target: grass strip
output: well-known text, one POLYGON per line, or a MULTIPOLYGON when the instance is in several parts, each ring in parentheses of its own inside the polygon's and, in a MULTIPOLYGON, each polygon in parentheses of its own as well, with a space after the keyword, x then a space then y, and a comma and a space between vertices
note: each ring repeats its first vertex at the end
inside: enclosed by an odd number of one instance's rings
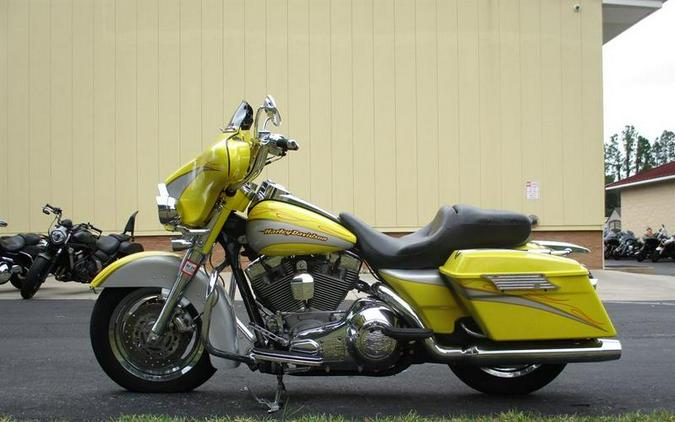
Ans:
POLYGON ((279 419, 266 417, 259 418, 243 417, 234 417, 199 419, 147 415, 125 416, 111 422, 195 422, 199 421, 212 422, 255 422, 263 420, 285 420, 291 422, 349 422, 353 421, 376 422, 490 422, 494 421, 511 422, 675 422, 675 412, 663 411, 648 413, 630 413, 621 415, 601 416, 582 416, 572 415, 544 416, 536 414, 512 411, 489 415, 445 417, 431 417, 421 416, 415 413, 401 416, 384 416, 360 418, 350 418, 341 416, 323 415, 300 416, 288 418, 278 415, 279 419))

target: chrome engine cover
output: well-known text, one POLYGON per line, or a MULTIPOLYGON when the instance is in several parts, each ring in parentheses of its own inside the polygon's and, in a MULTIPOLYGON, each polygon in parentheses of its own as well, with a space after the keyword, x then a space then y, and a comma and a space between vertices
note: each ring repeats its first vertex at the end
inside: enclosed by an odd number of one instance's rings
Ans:
POLYGON ((362 298, 355 301, 344 317, 340 320, 298 332, 291 340, 290 347, 291 351, 315 354, 321 356, 328 365, 335 368, 360 371, 364 370, 384 370, 394 365, 401 355, 398 341, 384 334, 383 329, 390 327, 396 327, 397 321, 395 312, 386 304, 373 298, 362 298))
POLYGON ((271 257, 263 256, 255 260, 246 268, 245 272, 251 283, 252 289, 259 301, 269 310, 273 312, 294 312, 311 310, 320 311, 335 311, 345 298, 348 292, 353 289, 358 280, 361 261, 352 255, 344 253, 332 253, 315 255, 282 257, 271 257))
POLYGON ((347 341, 351 351, 358 361, 371 367, 386 367, 393 363, 391 359, 395 357, 398 346, 398 341, 386 335, 383 330, 387 328, 394 328, 396 324, 396 317, 393 310, 382 302, 372 300, 370 301, 357 301, 358 308, 350 312, 347 316, 349 327, 347 341))

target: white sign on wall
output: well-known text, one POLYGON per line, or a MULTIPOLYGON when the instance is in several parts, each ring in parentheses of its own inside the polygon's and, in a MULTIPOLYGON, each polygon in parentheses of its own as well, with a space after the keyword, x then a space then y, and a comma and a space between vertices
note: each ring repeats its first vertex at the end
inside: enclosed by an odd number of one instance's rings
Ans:
POLYGON ((525 187, 526 189, 526 199, 529 200, 539 200, 540 198, 540 187, 538 182, 534 181, 526 181, 525 187))

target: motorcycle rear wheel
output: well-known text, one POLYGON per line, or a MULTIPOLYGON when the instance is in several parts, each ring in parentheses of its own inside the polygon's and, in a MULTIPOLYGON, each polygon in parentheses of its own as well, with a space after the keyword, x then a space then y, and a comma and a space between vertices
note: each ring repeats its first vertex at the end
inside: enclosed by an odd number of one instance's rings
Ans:
POLYGON ((656 250, 652 252, 651 259, 652 262, 658 262, 661 256, 659 251, 656 250))
POLYGON ((25 278, 22 280, 20 288, 21 295, 23 299, 31 299, 37 292, 48 275, 50 264, 49 260, 40 256, 34 260, 34 261, 27 273, 25 278))
POLYGON ((95 356, 102 368, 111 379, 127 390, 145 393, 165 393, 190 391, 207 381, 215 371, 210 362, 209 356, 201 341, 201 325, 198 312, 186 299, 181 308, 192 323, 192 332, 182 332, 172 321, 164 334, 154 345, 146 343, 147 335, 161 309, 163 302, 160 289, 154 288, 129 289, 125 288, 109 288, 102 291, 93 310, 90 325, 90 337, 95 356))
POLYGON ((459 379, 470 387, 485 394, 496 395, 525 395, 540 389, 554 380, 564 369, 565 364, 528 364, 526 365, 515 365, 500 367, 482 367, 470 365, 462 366, 450 366, 451 370, 459 379))

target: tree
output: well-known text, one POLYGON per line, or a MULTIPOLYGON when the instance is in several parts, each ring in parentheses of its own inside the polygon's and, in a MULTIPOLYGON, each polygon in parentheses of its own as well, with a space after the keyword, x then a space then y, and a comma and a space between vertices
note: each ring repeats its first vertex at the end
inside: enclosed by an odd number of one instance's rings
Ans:
POLYGON ((618 135, 614 133, 610 138, 609 142, 604 145, 605 149, 605 173, 607 176, 611 176, 613 181, 620 180, 622 175, 622 167, 623 159, 621 151, 619 147, 618 135))
POLYGON ((655 154, 654 152, 656 165, 660 165, 675 161, 675 133, 668 130, 664 130, 660 136, 656 139, 654 144, 655 154))
POLYGON ((665 155, 666 153, 665 149, 662 146, 660 141, 658 136, 652 146, 652 155, 655 167, 664 164, 666 159, 665 155))
POLYGON ((635 164, 634 175, 644 171, 648 170, 654 167, 654 160, 652 156, 652 148, 650 143, 648 139, 638 134, 635 156, 635 164))
POLYGON ((626 178, 630 176, 631 172, 634 168, 635 154, 635 150, 637 138, 637 132, 633 125, 626 125, 622 132, 622 140, 624 155, 624 161, 623 166, 626 178))

